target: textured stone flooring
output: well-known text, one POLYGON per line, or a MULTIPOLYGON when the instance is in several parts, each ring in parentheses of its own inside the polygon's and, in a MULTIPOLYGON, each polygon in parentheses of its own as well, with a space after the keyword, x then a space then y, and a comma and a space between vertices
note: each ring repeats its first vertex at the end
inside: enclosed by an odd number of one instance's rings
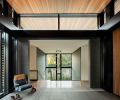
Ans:
MULTIPOLYGON (((20 94, 23 99, 24 100, 120 100, 120 97, 114 95, 104 91, 105 90, 99 89, 94 89, 88 88, 90 87, 78 81, 56 81, 58 82, 54 81, 44 81, 40 82, 40 81, 36 83, 33 83, 33 85, 37 88, 37 92, 33 93, 35 94, 30 94, 29 91, 31 90, 27 90, 20 93, 20 94)), ((8 95, 1 99, 2 100, 11 100, 10 97, 11 95, 15 95, 15 93, 12 93, 8 95)))

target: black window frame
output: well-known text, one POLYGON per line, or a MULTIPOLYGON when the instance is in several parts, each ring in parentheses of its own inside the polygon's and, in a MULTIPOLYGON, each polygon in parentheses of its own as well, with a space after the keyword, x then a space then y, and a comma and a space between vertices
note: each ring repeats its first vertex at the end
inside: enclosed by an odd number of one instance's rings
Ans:
MULTIPOLYGON (((59 81, 57 77, 58 74, 60 74, 60 81, 62 81, 62 74, 62 69, 66 68, 71 69, 71 79, 70 80, 72 80, 72 53, 47 53, 45 57, 45 66, 46 64, 45 69, 45 78, 47 81, 46 72, 47 68, 55 68, 56 70, 56 81, 59 81), (71 56, 71 66, 65 67, 62 66, 62 54, 70 54, 71 56), (53 66, 49 67, 46 65, 48 65, 47 62, 47 55, 50 55, 48 54, 52 54, 56 55, 56 67, 51 67, 53 66), (60 73, 57 73, 57 67, 58 69, 57 64, 57 55, 60 54, 60 73)), ((63 80, 64 81, 70 81, 68 80, 63 80)))

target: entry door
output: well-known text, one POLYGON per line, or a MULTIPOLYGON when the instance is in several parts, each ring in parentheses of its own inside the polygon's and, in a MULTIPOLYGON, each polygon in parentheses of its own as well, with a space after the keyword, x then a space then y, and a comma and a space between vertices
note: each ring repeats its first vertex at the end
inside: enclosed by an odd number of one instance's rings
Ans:
POLYGON ((72 58, 71 54, 47 54, 46 57, 46 80, 72 80, 72 58))

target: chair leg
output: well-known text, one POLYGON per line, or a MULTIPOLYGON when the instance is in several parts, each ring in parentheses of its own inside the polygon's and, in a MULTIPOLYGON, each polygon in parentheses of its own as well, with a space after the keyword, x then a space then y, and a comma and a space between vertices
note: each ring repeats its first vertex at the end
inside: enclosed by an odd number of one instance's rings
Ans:
POLYGON ((36 88, 32 87, 31 93, 32 91, 32 93, 36 92, 36 88))
POLYGON ((16 100, 22 100, 22 99, 19 94, 16 94, 16 100))
POLYGON ((15 96, 11 96, 11 98, 12 100, 16 100, 15 96))

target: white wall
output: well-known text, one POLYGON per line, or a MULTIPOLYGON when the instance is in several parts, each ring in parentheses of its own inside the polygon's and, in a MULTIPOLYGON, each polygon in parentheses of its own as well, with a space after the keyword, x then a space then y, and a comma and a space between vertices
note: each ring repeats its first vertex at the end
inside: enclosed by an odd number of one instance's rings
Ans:
POLYGON ((90 74, 89 70, 90 66, 90 49, 89 51, 90 47, 89 49, 89 43, 87 44, 82 46, 81 49, 81 80, 89 80, 89 75, 90 77, 89 73, 90 74))
POLYGON ((72 53, 72 80, 80 80, 80 49, 77 49, 76 51, 72 53))
POLYGON ((38 71, 38 75, 37 73, 30 72, 30 79, 35 79, 33 78, 38 76, 38 80, 44 80, 45 78, 45 53, 43 52, 39 49, 32 45, 30 45, 30 55, 29 53, 30 58, 30 62, 29 66, 30 64, 29 70, 37 70, 38 71))
POLYGON ((38 76, 38 80, 45 80, 45 53, 39 49, 37 47, 37 62, 38 76))
POLYGON ((31 70, 37 70, 36 64, 37 62, 36 57, 37 59, 37 48, 35 46, 31 45, 30 46, 30 50, 29 48, 30 52, 29 57, 30 55, 30 61, 28 62, 30 62, 29 66, 31 67, 29 67, 30 69, 31 70))
POLYGON ((29 76, 31 80, 36 79, 37 79, 37 75, 38 77, 37 72, 30 71, 32 70, 37 70, 37 48, 35 46, 31 45, 30 44, 29 53, 29 67, 30 73, 29 71, 29 76))

